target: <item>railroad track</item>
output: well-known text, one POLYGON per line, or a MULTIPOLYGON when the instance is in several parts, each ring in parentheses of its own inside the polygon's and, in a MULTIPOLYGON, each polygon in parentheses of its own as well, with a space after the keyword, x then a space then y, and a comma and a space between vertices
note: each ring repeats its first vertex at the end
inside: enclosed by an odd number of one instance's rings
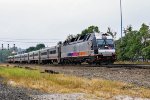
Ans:
POLYGON ((12 64, 15 65, 22 66, 20 65, 24 66, 28 65, 27 66, 29 65, 30 66, 34 66, 47 67, 51 67, 51 66, 55 67, 53 66, 58 67, 64 67, 62 66, 69 67, 91 67, 96 68, 94 67, 98 68, 99 67, 100 68, 101 67, 116 68, 126 68, 130 69, 134 68, 143 69, 150 69, 150 65, 146 64, 148 65, 140 64, 118 64, 104 65, 95 65, 97 64, 93 65, 84 64, 80 65, 76 65, 72 64, 71 66, 71 64, 67 65, 59 64, 39 64, 41 65, 37 64, 12 64))
POLYGON ((62 67, 62 66, 69 67, 94 67, 92 68, 96 67, 99 68, 97 67, 102 67, 115 68, 130 68, 128 69, 133 68, 146 69, 150 69, 150 65, 146 64, 148 65, 140 64, 119 64, 105 65, 90 65, 86 64, 78 65, 60 65, 56 64, 53 64, 49 65, 40 65, 43 66, 47 66, 47 67, 51 66, 62 67))
MULTIPOLYGON (((116 68, 133 68, 146 69, 150 69, 150 65, 146 65, 138 64, 114 64, 112 65, 90 65, 93 67, 103 67, 116 68)), ((85 65, 88 67, 91 67, 87 65, 85 65)))

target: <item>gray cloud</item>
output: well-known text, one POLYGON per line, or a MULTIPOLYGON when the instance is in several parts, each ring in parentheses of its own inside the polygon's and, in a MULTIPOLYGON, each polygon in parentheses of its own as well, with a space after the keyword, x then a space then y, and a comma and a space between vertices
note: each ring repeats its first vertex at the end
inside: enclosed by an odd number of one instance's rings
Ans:
MULTIPOLYGON (((43 40, 41 39, 49 39, 50 42, 55 42, 59 40, 64 40, 68 34, 76 34, 80 32, 85 28, 91 25, 95 25, 99 26, 100 30, 104 32, 105 32, 110 25, 114 31, 118 32, 118 38, 120 35, 120 23, 119 0, 64 0, 1 0, 0 3, 0 38, 4 38, 17 39, 15 38, 24 39, 24 38, 31 39, 38 39, 40 38, 42 42, 43 40), (55 39, 57 40, 52 40, 55 39)), ((150 8, 150 1, 148 0, 122 0, 123 6, 123 26, 125 27, 130 24, 134 26, 137 30, 143 22, 148 23, 150 22, 149 20, 150 16, 149 12, 148 12, 150 8)), ((35 43, 30 44, 26 43, 16 43, 16 45, 21 46, 19 47, 25 48, 32 45, 35 45, 35 43)), ((56 44, 54 43, 47 43, 46 45, 50 46, 56 44)), ((28 39, 27 42, 29 41, 28 39)))

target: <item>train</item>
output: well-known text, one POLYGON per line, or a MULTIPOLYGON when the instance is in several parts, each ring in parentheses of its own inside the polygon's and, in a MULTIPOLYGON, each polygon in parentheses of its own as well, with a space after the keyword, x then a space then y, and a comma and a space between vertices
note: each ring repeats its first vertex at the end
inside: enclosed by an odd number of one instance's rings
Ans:
POLYGON ((78 36, 69 40, 67 40, 56 45, 56 46, 44 48, 44 49, 34 51, 26 53, 13 55, 14 56, 9 56, 7 60, 8 63, 27 63, 34 64, 32 63, 45 64, 55 64, 53 63, 60 64, 80 64, 84 63, 93 64, 112 64, 116 61, 116 57, 115 44, 113 39, 107 37, 111 37, 108 34, 96 35, 96 33, 93 33, 89 34, 78 36))

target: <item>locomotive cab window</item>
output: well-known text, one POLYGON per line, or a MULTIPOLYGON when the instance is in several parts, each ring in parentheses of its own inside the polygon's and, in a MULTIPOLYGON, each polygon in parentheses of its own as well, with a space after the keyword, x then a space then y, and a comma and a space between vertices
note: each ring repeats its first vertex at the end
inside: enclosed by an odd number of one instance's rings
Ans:
POLYGON ((114 44, 113 39, 98 39, 97 42, 98 48, 103 49, 114 49, 114 44))

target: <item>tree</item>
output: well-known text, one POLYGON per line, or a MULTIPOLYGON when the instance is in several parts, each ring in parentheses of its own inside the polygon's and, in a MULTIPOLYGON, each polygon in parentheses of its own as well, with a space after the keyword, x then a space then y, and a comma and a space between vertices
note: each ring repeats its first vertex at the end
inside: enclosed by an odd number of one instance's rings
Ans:
POLYGON ((125 35, 122 39, 122 43, 121 44, 121 39, 117 40, 116 42, 116 46, 117 56, 119 60, 133 60, 137 59, 137 60, 142 57, 142 58, 146 59, 150 59, 150 40, 148 40, 148 38, 150 35, 150 31, 149 26, 145 25, 147 24, 142 24, 142 25, 140 29, 141 30, 136 31, 138 30, 133 30, 132 26, 131 25, 126 28, 125 31, 125 35))
POLYGON ((84 35, 92 33, 99 33, 100 32, 98 27, 96 26, 92 26, 88 27, 88 28, 83 30, 81 33, 81 35, 84 35))
POLYGON ((0 62, 2 62, 6 61, 7 57, 11 55, 11 51, 6 49, 2 50, 0 50, 0 62))
POLYGON ((72 39, 73 38, 75 38, 79 36, 88 34, 93 33, 99 33, 100 32, 98 27, 96 26, 89 26, 88 28, 83 30, 80 34, 75 35, 69 34, 66 39, 66 41, 68 41, 72 39))
POLYGON ((37 44, 35 48, 37 50, 39 50, 45 48, 45 45, 43 44, 37 44))
POLYGON ((142 49, 143 54, 146 59, 150 59, 150 46, 146 47, 142 49))
POLYGON ((38 50, 45 48, 45 45, 43 44, 37 44, 36 47, 32 46, 26 49, 26 53, 33 51, 38 50))
POLYGON ((36 49, 36 48, 32 46, 33 47, 30 47, 26 49, 26 53, 33 51, 37 50, 36 49))
POLYGON ((150 43, 148 39, 150 38, 150 30, 148 25, 144 24, 143 23, 139 31, 140 33, 142 45, 142 49, 141 53, 142 51, 142 56, 144 56, 144 59, 149 59, 150 57, 150 53, 149 55, 150 50, 149 52, 150 48, 149 50, 150 43))
POLYGON ((111 28, 109 26, 107 32, 107 33, 112 36, 113 39, 115 39, 117 34, 117 32, 112 32, 111 28))

